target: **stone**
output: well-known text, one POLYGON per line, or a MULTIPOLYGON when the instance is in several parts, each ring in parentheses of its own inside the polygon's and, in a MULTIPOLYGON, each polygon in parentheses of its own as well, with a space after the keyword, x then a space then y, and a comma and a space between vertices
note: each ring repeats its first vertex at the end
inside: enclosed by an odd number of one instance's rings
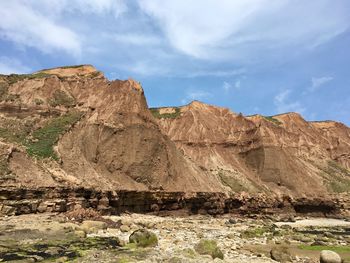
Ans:
POLYGON ((76 230, 78 231, 74 231, 74 234, 79 237, 81 238, 85 238, 86 236, 86 232, 82 230, 76 230))
POLYGON ((271 259, 272 259, 279 262, 283 263, 292 262, 292 258, 287 249, 285 248, 281 248, 281 247, 279 248, 275 248, 271 249, 270 253, 271 259))
POLYGON ((6 215, 14 215, 16 210, 15 207, 4 205, 3 205, 1 209, 1 214, 6 215))
POLYGON ((156 235, 156 234, 145 229, 141 229, 134 231, 129 237, 129 242, 131 243, 135 243, 137 246, 142 247, 153 247, 158 245, 158 239, 156 235))
POLYGON ((324 232, 324 234, 323 235, 328 238, 335 238, 335 235, 329 232, 324 232))
POLYGON ((320 263, 342 263, 342 259, 341 258, 336 252, 329 250, 322 250, 320 254, 320 263))
POLYGON ((317 240, 310 245, 312 246, 327 246, 327 242, 322 241, 318 240, 317 240))
POLYGON ((121 233, 122 232, 126 232, 130 231, 130 227, 126 225, 121 225, 120 228, 121 233))
POLYGON ((87 233, 94 233, 100 231, 98 230, 102 230, 107 229, 107 224, 105 222, 99 221, 85 220, 87 221, 83 221, 82 225, 80 226, 80 230, 81 230, 87 233))
POLYGON ((237 224, 237 220, 231 218, 227 221, 231 224, 237 224))
POLYGON ((58 255, 64 251, 61 247, 49 247, 46 251, 45 249, 45 253, 51 256, 52 257, 54 257, 58 255))

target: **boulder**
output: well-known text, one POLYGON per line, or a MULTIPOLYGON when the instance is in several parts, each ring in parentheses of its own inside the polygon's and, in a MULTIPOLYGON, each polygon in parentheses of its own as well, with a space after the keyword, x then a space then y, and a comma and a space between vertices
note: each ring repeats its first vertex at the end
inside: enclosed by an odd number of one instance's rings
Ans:
POLYGON ((276 248, 278 247, 271 249, 270 253, 271 259, 272 259, 279 262, 283 263, 292 262, 292 258, 287 249, 282 247, 276 248))
POLYGON ((126 232, 130 231, 130 227, 126 225, 121 225, 120 228, 121 233, 122 232, 126 232))
POLYGON ((153 247, 158 245, 158 239, 156 235, 156 234, 145 229, 141 229, 134 231, 129 237, 129 241, 130 243, 134 243, 138 246, 143 247, 153 247))
POLYGON ((86 232, 87 233, 93 233, 98 232, 98 230, 108 229, 107 228, 107 224, 105 222, 99 221, 85 220, 87 221, 83 221, 82 225, 80 227, 81 230, 86 232))
POLYGON ((342 259, 341 258, 336 252, 329 250, 322 250, 320 256, 320 263, 342 263, 342 259))

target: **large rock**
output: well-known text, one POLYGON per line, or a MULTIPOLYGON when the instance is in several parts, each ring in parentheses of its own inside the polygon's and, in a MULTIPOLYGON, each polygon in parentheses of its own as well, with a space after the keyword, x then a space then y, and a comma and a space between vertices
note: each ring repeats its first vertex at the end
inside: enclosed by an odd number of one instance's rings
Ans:
POLYGON ((273 260, 283 263, 292 262, 292 258, 287 249, 285 248, 274 248, 270 251, 270 255, 273 260))
POLYGON ((94 233, 107 228, 107 224, 104 222, 99 221, 85 220, 87 221, 83 221, 82 225, 80 227, 81 230, 86 232, 87 233, 94 233))
POLYGON ((134 231, 129 237, 129 241, 130 243, 134 243, 138 246, 143 247, 150 247, 157 246, 158 244, 158 239, 156 235, 156 234, 145 229, 141 229, 134 231))
POLYGON ((322 250, 320 256, 320 263, 342 263, 342 259, 341 258, 336 252, 328 250, 322 250))

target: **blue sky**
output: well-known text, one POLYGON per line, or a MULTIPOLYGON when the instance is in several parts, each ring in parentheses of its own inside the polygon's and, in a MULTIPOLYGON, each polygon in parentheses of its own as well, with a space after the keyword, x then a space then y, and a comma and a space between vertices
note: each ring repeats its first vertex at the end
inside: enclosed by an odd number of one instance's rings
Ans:
POLYGON ((195 100, 230 108, 233 112, 241 112, 247 115, 257 113, 269 115, 292 111, 300 112, 307 120, 335 120, 350 124, 350 1, 344 0, 151 0, 0 0, 0 73, 25 73, 56 66, 76 64, 92 64, 104 73, 110 79, 125 79, 131 77, 142 82, 149 106, 183 105, 195 100))

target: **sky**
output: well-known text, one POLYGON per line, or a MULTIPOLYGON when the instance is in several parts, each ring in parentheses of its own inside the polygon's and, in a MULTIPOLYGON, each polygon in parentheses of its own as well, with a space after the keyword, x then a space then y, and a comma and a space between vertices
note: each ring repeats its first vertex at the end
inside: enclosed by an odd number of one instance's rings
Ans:
POLYGON ((308 120, 335 120, 350 125, 350 0, 115 0, 0 0, 0 73, 30 73, 41 69, 66 65, 91 64, 103 72, 111 80, 132 78, 141 82, 149 107, 184 105, 194 100, 229 108, 236 113, 272 115, 287 112, 298 112, 308 120))

